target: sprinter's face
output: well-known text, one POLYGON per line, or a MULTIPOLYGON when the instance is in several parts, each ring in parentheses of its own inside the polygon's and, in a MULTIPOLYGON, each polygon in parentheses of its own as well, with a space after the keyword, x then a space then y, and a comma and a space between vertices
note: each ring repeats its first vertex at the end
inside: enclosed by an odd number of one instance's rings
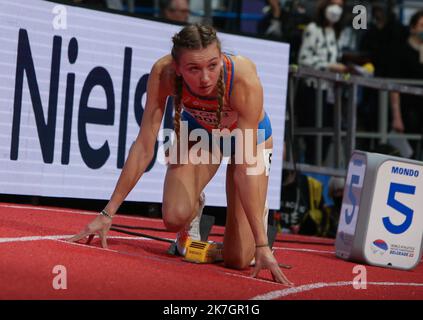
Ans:
POLYGON ((182 51, 180 56, 176 64, 176 68, 177 74, 181 75, 188 86, 194 94, 202 96, 216 96, 216 88, 220 73, 222 69, 222 56, 216 41, 205 48, 193 50, 186 49, 182 51))

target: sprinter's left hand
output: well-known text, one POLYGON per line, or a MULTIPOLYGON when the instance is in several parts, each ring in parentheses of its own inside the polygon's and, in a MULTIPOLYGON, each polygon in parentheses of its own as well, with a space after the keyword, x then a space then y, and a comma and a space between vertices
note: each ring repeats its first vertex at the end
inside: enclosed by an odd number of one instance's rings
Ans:
POLYGON ((258 273, 263 269, 269 269, 271 272, 274 281, 288 286, 293 286, 294 284, 288 280, 280 268, 278 263, 275 258, 270 248, 268 247, 262 247, 256 248, 255 259, 255 265, 252 277, 257 277, 258 273))

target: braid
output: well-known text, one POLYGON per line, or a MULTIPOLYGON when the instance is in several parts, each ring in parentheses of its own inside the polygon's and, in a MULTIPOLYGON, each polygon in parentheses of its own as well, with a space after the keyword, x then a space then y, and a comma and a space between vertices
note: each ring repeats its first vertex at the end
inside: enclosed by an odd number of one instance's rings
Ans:
POLYGON ((218 102, 218 107, 216 111, 217 123, 217 128, 221 129, 220 128, 221 124, 221 115, 223 108, 224 104, 225 92, 225 84, 223 78, 223 67, 220 73, 217 85, 218 93, 218 98, 217 96, 218 102))
POLYGON ((176 134, 178 142, 180 138, 180 128, 181 108, 182 87, 182 77, 180 76, 176 76, 175 79, 174 83, 175 87, 174 104, 174 108, 175 112, 174 117, 174 127, 176 134))

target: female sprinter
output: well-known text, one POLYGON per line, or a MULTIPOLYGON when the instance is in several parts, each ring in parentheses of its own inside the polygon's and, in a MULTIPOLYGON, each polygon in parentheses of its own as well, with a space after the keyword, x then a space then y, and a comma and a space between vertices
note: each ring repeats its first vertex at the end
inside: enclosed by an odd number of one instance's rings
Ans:
MULTIPOLYGON (((263 91, 254 64, 246 58, 239 56, 229 56, 221 53, 221 45, 214 29, 209 26, 196 24, 186 26, 173 37, 173 46, 171 54, 159 59, 152 68, 147 85, 147 99, 139 134, 131 148, 127 159, 110 200, 103 211, 80 233, 68 240, 77 241, 87 236, 99 234, 103 248, 107 246, 106 236, 111 224, 111 220, 121 204, 140 178, 153 157, 153 150, 163 117, 167 96, 174 96, 175 108, 174 127, 178 138, 183 124, 188 124, 188 130, 203 129, 211 138, 213 129, 237 129, 247 137, 247 131, 253 129, 252 140, 244 143, 244 139, 236 139, 237 146, 242 143, 241 161, 231 161, 227 168, 226 182, 227 204, 227 215, 223 246, 223 259, 226 267, 240 269, 247 268, 255 258, 255 267, 252 276, 256 277, 260 269, 269 269, 276 282, 291 285, 281 270, 269 246, 264 221, 268 177, 264 169, 260 174, 251 174, 251 168, 260 166, 247 161, 247 150, 272 150, 272 142, 270 122, 263 108, 263 91), (258 128, 264 129, 265 135, 257 134, 258 128)), ((163 193, 162 214, 167 230, 178 232, 177 239, 178 251, 184 255, 184 244, 187 237, 198 235, 198 223, 204 204, 204 196, 202 191, 218 170, 219 164, 214 161, 198 164, 180 161, 168 164, 163 193)), ((264 153, 257 152, 257 161, 264 163, 264 153)), ((188 142, 181 139, 177 139, 177 145, 188 142)), ((208 156, 212 157, 209 149, 208 156)), ((192 145, 188 145, 189 152, 192 145)))

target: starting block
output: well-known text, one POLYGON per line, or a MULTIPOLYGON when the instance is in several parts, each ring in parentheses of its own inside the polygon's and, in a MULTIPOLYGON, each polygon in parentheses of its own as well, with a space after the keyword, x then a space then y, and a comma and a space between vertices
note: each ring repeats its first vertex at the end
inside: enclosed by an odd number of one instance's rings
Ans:
MULTIPOLYGON (((187 251, 183 260, 188 262, 199 263, 213 263, 223 261, 222 251, 223 249, 223 243, 210 241, 207 240, 215 220, 214 216, 202 215, 200 222, 200 229, 201 241, 196 241, 188 240, 187 251)), ((267 233, 269 246, 272 247, 277 235, 277 230, 276 226, 268 225, 267 233)), ((178 255, 175 242, 170 245, 167 253, 171 255, 178 255)))
MULTIPOLYGON (((185 256, 183 260, 188 262, 199 263, 212 263, 219 262, 223 261, 223 243, 218 242, 206 241, 194 241, 188 240, 187 250, 185 256)), ((268 225, 268 231, 267 229, 268 238, 268 242, 271 249, 277 234, 277 228, 272 225, 268 225)))
MULTIPOLYGON (((200 224, 200 233, 201 241, 207 241, 207 240, 215 221, 215 217, 208 215, 203 214, 201 217, 200 224)), ((167 253, 171 255, 178 255, 178 253, 176 247, 176 242, 172 243, 168 249, 167 253)))
POLYGON ((354 151, 349 163, 335 245, 336 249, 336 256, 342 259, 354 261, 377 266, 404 269, 413 269, 420 261, 422 253, 423 227, 423 163, 408 159, 358 151, 354 151))
POLYGON ((184 259, 183 260, 188 262, 199 263, 212 263, 216 262, 223 261, 223 256, 222 251, 223 247, 223 243, 212 242, 202 241, 195 241, 187 240, 189 241, 184 259))

